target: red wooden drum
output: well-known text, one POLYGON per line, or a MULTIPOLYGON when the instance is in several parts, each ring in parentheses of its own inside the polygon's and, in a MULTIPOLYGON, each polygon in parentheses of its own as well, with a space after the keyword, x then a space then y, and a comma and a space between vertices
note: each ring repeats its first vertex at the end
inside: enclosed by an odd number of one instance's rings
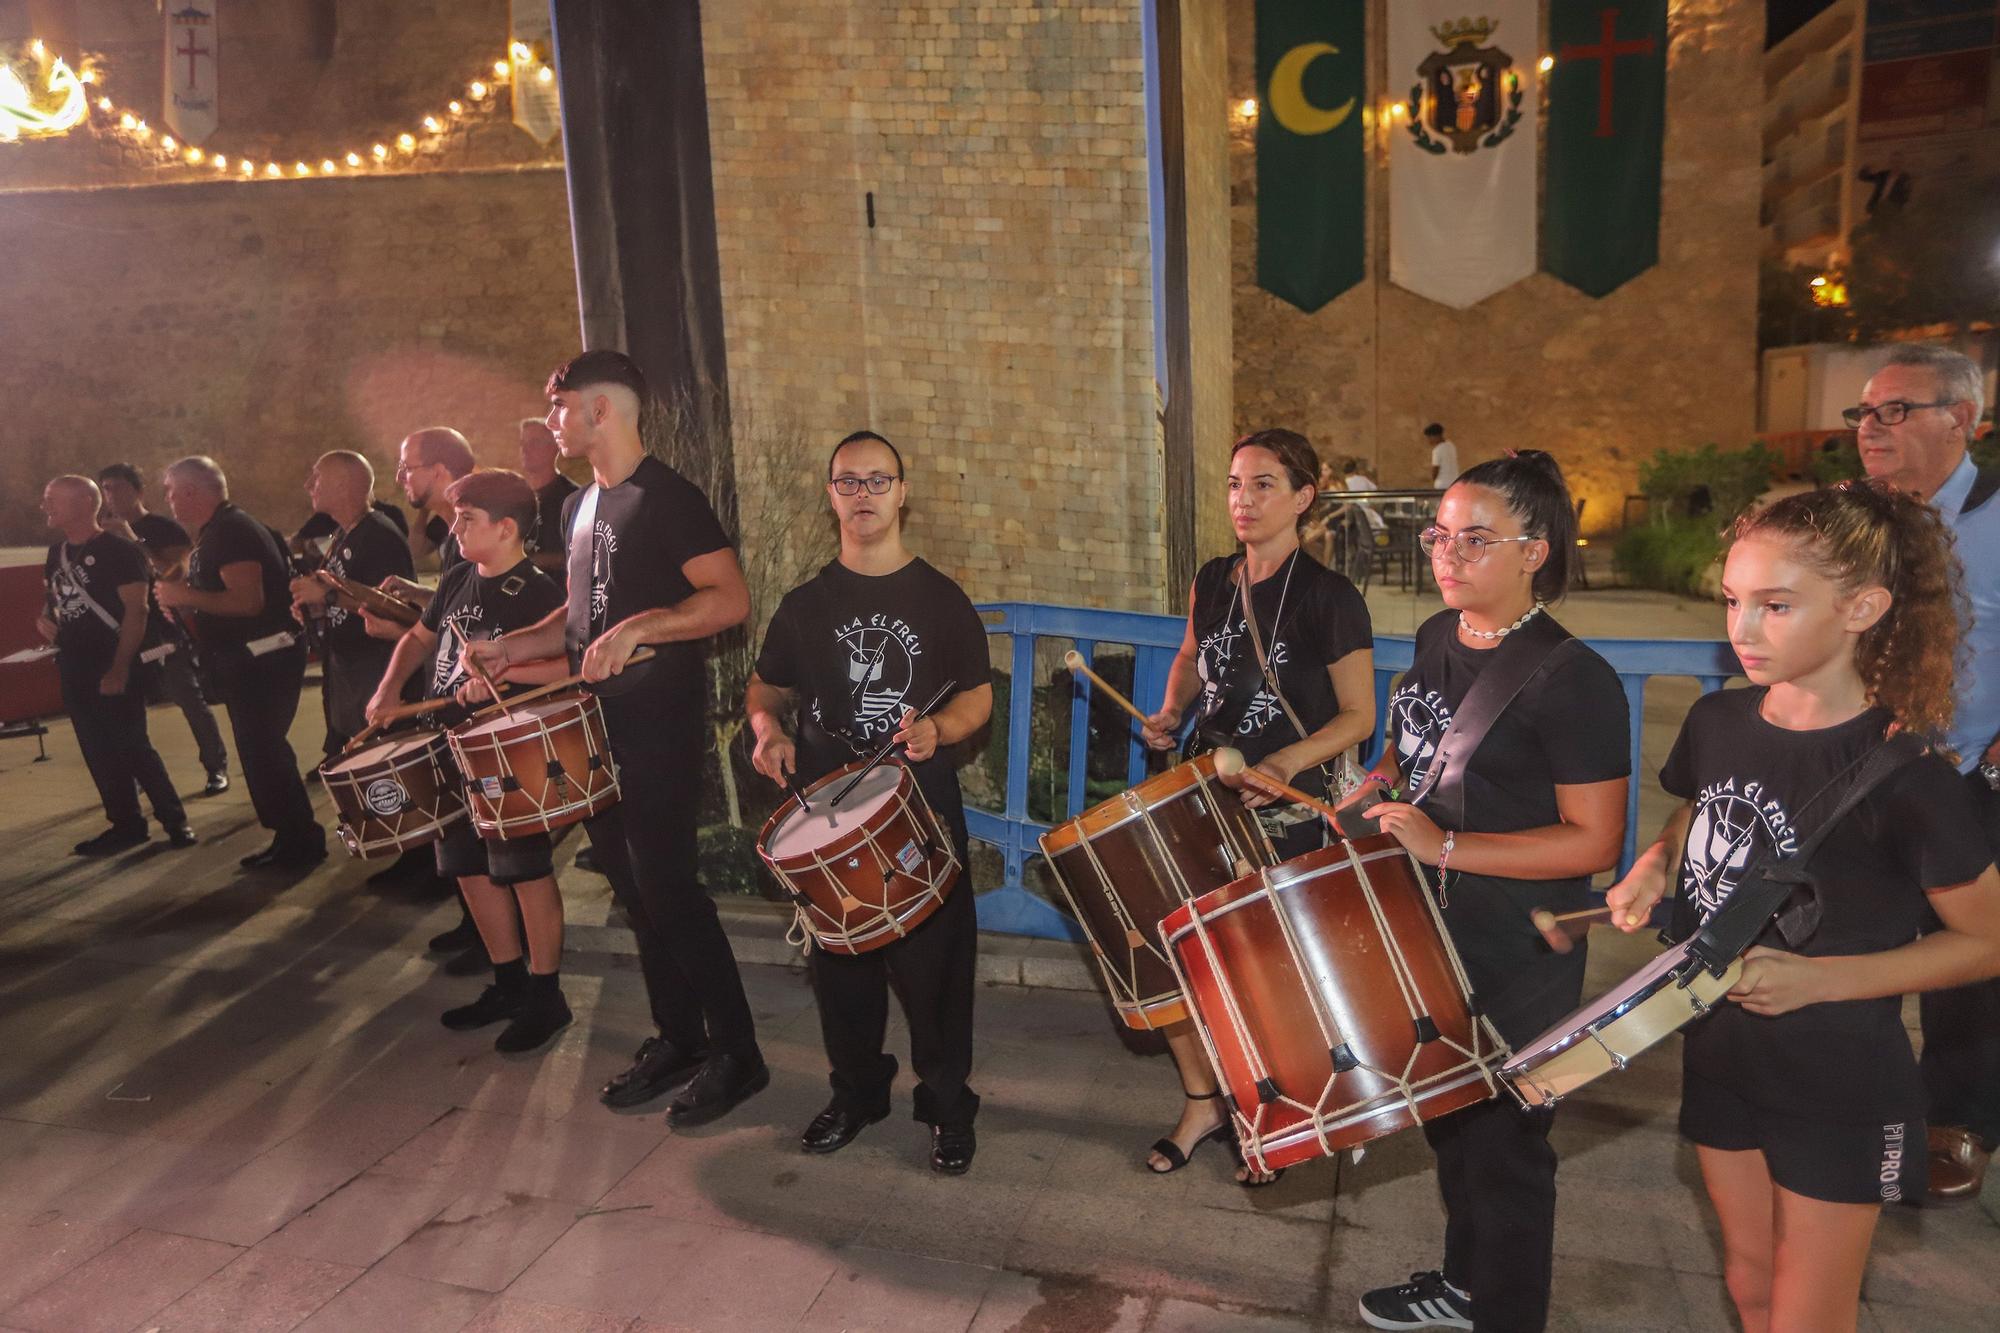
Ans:
POLYGON ((619 786, 599 701, 590 694, 564 694, 539 699, 505 711, 466 722, 449 733, 451 749, 464 776, 466 801, 474 825, 482 835, 505 839, 549 832, 595 815, 619 800, 619 786))
POLYGON ((1158 923, 1172 910, 1259 867, 1277 864, 1277 856, 1254 816, 1216 776, 1213 756, 1204 755, 1153 777, 1057 827, 1039 841, 1061 891, 1087 936, 1121 1021, 1140 1031, 1180 1023, 1189 1017, 1182 987, 1160 941, 1158 923))
POLYGON ((1501 1088, 1495 1071, 1506 1050, 1488 1021, 1469 1012, 1467 978, 1414 862, 1392 838, 1380 835, 1306 854, 1213 891, 1169 914, 1160 926, 1232 1112, 1245 1159, 1258 1170, 1271 1170, 1361 1144, 1497 1095, 1501 1088))
POLYGON ((859 760, 815 782, 805 791, 812 808, 802 811, 797 798, 788 798, 764 824, 758 839, 758 854, 792 896, 800 926, 827 952, 853 955, 879 948, 907 934, 937 910, 962 871, 948 830, 941 824, 906 766, 886 761, 867 773, 835 809, 830 801, 865 763, 859 760))
POLYGON ((459 794, 459 781, 444 734, 432 732, 380 741, 321 769, 320 776, 338 811, 337 835, 352 856, 366 858, 397 853, 435 841, 447 827, 466 817, 466 807, 459 794))

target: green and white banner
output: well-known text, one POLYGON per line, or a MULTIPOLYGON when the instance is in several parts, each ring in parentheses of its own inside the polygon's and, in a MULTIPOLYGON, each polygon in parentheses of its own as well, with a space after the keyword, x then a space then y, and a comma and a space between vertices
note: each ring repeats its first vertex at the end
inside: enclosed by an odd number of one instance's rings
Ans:
POLYGON ((1257 0, 1256 15, 1257 134, 1257 277, 1259 286, 1306 312, 1313 312, 1360 281, 1365 271, 1365 153, 1363 125, 1366 101, 1365 0, 1257 0))
POLYGON ((1666 83, 1667 0, 1622 0, 1615 6, 1595 0, 1549 0, 1549 44, 1556 63, 1549 77, 1545 231, 1545 267, 1550 273, 1591 296, 1601 297, 1657 263, 1666 83))
POLYGON ((1384 130, 1390 141, 1390 277, 1395 284, 1453 308, 1467 308, 1537 270, 1537 135, 1539 19, 1537 0, 1487 0, 1468 9, 1465 0, 1397 0, 1389 6, 1387 64, 1390 90, 1399 100, 1384 130))

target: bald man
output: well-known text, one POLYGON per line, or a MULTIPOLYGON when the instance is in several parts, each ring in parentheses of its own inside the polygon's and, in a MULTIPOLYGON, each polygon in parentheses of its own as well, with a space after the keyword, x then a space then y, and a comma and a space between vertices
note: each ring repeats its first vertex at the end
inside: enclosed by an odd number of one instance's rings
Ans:
POLYGON ((559 589, 566 591, 566 561, 561 515, 568 498, 578 490, 577 484, 558 471, 558 443, 544 419, 526 417, 519 424, 518 440, 520 471, 534 490, 537 503, 537 519, 529 544, 529 559, 555 581, 559 589))
POLYGON ((168 509, 194 539, 184 580, 161 582, 154 593, 159 605, 193 625, 206 670, 226 705, 238 756, 259 822, 274 835, 270 846, 240 859, 246 869, 303 870, 325 859, 325 834, 315 817, 288 738, 302 686, 306 655, 290 613, 290 571, 281 536, 230 501, 225 472, 208 456, 188 456, 169 465, 163 476, 168 509))
MULTIPOLYGON (((306 489, 315 512, 326 516, 335 526, 322 568, 330 573, 372 588, 390 577, 408 579, 415 573, 407 540, 372 504, 375 475, 369 460, 357 453, 339 449, 322 455, 308 474, 306 489)), ((394 644, 370 635, 357 607, 316 576, 293 577, 290 587, 294 617, 301 623, 318 616, 323 630, 323 711, 326 723, 325 758, 336 756, 347 741, 366 727, 366 706, 389 663, 394 644)))
POLYGON ((172 847, 194 846, 184 806, 147 734, 144 693, 137 676, 149 625, 149 571, 143 550, 135 542, 97 527, 102 495, 94 481, 66 474, 47 483, 42 508, 56 537, 45 559, 47 609, 37 626, 56 650, 62 696, 87 767, 98 790, 110 828, 73 848, 81 856, 108 856, 147 843, 150 834, 136 795, 143 788, 172 847))

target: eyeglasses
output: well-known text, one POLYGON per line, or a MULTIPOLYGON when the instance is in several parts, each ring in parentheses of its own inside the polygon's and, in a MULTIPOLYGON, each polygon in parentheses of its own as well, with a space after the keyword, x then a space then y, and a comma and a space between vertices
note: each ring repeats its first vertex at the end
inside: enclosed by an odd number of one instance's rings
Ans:
POLYGON ((854 496, 860 494, 864 486, 870 495, 885 495, 896 481, 901 481, 900 477, 877 473, 866 477, 844 476, 833 478, 830 483, 836 492, 843 496, 854 496))
POLYGON ((1911 411, 1952 406, 1958 400, 1940 400, 1931 402, 1915 403, 1902 400, 1891 400, 1875 405, 1863 405, 1842 410, 1841 416, 1848 426, 1857 428, 1872 415, 1881 426, 1891 427, 1901 424, 1911 411))
POLYGON ((1473 532, 1451 533, 1434 526, 1426 528, 1419 533, 1418 542, 1426 556, 1434 556, 1439 547, 1447 546, 1460 561, 1468 565, 1482 560, 1488 546, 1532 541, 1536 539, 1527 535, 1504 538, 1487 537, 1473 532))

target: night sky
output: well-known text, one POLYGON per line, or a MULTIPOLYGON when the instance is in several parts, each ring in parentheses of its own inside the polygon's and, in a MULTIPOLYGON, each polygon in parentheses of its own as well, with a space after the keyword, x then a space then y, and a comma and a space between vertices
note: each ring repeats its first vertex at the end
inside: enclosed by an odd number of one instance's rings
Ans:
POLYGON ((1831 0, 1766 0, 1767 14, 1767 47, 1782 39, 1828 6, 1831 0))

